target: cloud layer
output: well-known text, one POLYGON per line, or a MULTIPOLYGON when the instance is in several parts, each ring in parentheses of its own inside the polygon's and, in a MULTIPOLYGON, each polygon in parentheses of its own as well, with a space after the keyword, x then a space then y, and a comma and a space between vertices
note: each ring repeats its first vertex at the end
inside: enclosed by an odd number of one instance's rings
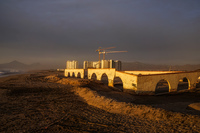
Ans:
POLYGON ((53 62, 60 63, 69 60, 98 60, 98 54, 94 51, 99 47, 105 47, 116 46, 116 50, 128 50, 128 53, 114 54, 106 55, 107 59, 118 59, 124 61, 141 61, 151 63, 177 64, 200 63, 199 48, 200 50, 200 0, 189 1, 177 0, 176 1, 170 0, 133 0, 99 0, 95 1, 91 0, 60 0, 56 1, 52 0, 22 0, 18 1, 6 0, 2 0, 0 4, 0 62, 4 63, 13 60, 18 60, 28 62, 53 62))

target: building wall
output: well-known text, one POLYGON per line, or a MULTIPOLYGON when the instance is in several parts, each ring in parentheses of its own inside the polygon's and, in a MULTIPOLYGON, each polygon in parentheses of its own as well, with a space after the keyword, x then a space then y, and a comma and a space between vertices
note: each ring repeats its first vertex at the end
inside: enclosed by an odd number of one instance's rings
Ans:
POLYGON ((93 68, 99 68, 99 62, 97 61, 93 61, 92 64, 93 68))
POLYGON ((99 64, 98 61, 84 61, 83 63, 83 67, 84 69, 93 68, 98 68, 99 65, 97 64, 99 64))
POLYGON ((84 61, 83 64, 83 69, 87 69, 88 67, 88 61, 84 61))
POLYGON ((78 61, 73 61, 75 60, 71 61, 67 61, 66 64, 66 69, 78 69, 78 61))
POLYGON ((110 67, 108 68, 115 68, 115 61, 114 60, 110 60, 110 67))
POLYGON ((83 67, 84 69, 93 68, 99 69, 99 65, 102 66, 100 68, 104 68, 102 69, 107 68, 114 68, 119 71, 123 70, 122 69, 122 65, 121 61, 115 60, 117 61, 111 60, 101 60, 100 65, 98 61, 84 61, 83 63, 83 67))
POLYGON ((101 60, 101 68, 110 68, 110 60, 101 60))
POLYGON ((121 61, 117 60, 115 62, 115 67, 117 71, 121 71, 122 69, 122 65, 121 61))

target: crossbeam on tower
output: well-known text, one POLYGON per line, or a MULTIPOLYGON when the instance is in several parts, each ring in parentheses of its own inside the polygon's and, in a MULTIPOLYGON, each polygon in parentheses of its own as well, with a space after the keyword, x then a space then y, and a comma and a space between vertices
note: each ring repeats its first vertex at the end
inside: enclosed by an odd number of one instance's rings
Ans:
POLYGON ((102 48, 100 47, 95 51, 99 53, 99 62, 98 60, 99 67, 100 69, 100 59, 101 61, 100 56, 101 52, 106 51, 104 50, 115 48, 115 47, 102 48))

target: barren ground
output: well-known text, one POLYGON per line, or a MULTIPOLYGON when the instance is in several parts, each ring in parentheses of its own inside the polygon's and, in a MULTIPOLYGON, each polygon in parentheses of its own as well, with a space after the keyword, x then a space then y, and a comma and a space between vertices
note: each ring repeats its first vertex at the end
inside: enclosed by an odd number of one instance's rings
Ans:
POLYGON ((79 132, 156 132, 200 132, 200 112, 199 108, 200 98, 200 92, 198 89, 190 92, 170 95, 150 96, 143 96, 133 95, 119 91, 118 89, 105 86, 103 83, 96 81, 84 79, 68 78, 62 77, 63 73, 52 71, 40 71, 36 72, 32 72, 25 74, 0 78, 0 132, 79 132))

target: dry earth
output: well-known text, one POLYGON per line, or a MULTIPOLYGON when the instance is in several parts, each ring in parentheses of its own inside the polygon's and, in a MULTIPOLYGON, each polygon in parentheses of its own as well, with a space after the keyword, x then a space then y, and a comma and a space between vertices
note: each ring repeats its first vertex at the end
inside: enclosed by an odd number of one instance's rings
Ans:
POLYGON ((79 132, 149 132, 195 132, 200 132, 200 112, 199 108, 200 100, 200 92, 198 89, 191 92, 157 96, 143 96, 133 95, 122 92, 115 88, 109 87, 100 82, 86 79, 68 78, 62 77, 63 73, 52 71, 39 71, 37 72, 32 72, 25 74, 0 78, 0 132, 79 132))

